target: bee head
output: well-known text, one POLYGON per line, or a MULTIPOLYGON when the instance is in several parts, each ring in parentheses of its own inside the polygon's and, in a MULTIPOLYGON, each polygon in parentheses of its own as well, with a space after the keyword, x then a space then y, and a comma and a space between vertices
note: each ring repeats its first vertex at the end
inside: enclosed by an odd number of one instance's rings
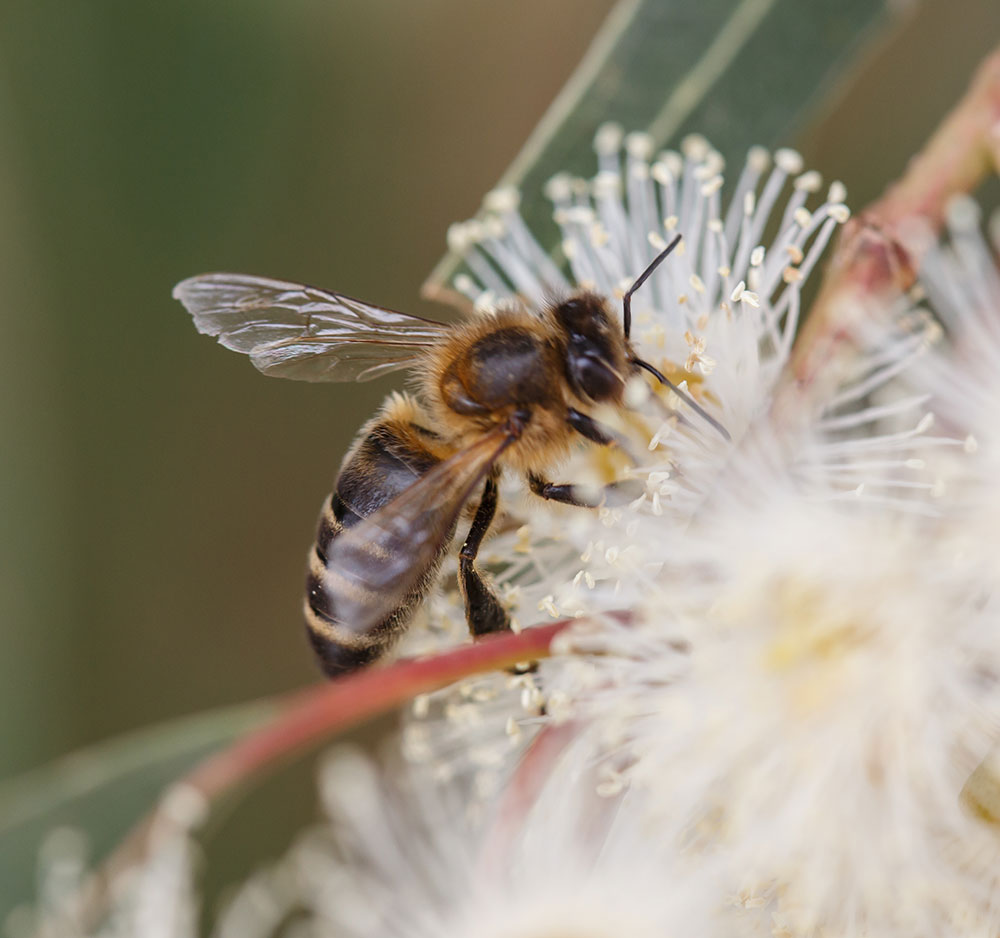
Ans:
POLYGON ((559 303, 552 308, 555 321, 566 342, 565 364, 567 377, 571 386, 576 393, 595 402, 620 400, 624 389, 625 376, 629 373, 627 343, 620 329, 610 320, 603 299, 595 294, 583 293, 559 303))

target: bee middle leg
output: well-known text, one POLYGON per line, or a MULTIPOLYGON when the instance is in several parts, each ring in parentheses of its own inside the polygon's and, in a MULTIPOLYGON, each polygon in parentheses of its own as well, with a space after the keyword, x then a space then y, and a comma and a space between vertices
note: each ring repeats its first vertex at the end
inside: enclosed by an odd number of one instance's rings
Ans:
POLYGON ((472 636, 480 636, 492 633, 511 630, 510 618, 496 594, 476 568, 475 561, 483 539, 495 515, 497 504, 497 485, 495 476, 489 476, 485 484, 483 494, 467 537, 459 555, 459 584, 464 600, 466 616, 472 636))

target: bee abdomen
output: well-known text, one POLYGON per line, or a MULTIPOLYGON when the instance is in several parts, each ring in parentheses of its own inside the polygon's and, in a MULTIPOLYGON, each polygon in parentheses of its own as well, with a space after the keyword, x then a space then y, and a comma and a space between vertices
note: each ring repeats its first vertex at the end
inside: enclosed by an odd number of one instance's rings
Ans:
MULTIPOLYGON (((434 435, 408 423, 386 419, 372 425, 342 466, 334 491, 323 504, 319 519, 316 540, 310 552, 304 609, 308 635, 324 671, 331 677, 368 665, 388 650, 408 623, 431 582, 444 550, 424 572, 419 585, 373 627, 361 632, 354 630, 337 615, 338 599, 350 598, 352 604, 370 604, 373 609, 382 603, 382 597, 328 565, 330 545, 345 530, 353 527, 389 503, 439 462, 426 447, 417 432, 434 435)), ((379 563, 378 555, 373 552, 370 563, 379 563)))
POLYGON ((310 589, 305 600, 304 609, 308 636, 324 672, 331 677, 355 670, 373 662, 387 650, 412 615, 416 602, 409 603, 406 608, 400 607, 384 620, 377 629, 367 634, 354 633, 315 608, 314 591, 310 589))

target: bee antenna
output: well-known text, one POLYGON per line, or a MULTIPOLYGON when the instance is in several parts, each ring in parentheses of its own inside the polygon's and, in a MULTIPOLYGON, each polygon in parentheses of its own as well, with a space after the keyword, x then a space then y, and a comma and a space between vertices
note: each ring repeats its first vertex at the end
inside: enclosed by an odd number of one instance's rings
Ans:
POLYGON ((727 442, 731 441, 731 436, 724 426, 709 414, 685 392, 667 378, 651 364, 638 358, 632 358, 631 363, 649 372, 672 391, 691 408, 716 429, 727 442))
POLYGON ((649 277, 666 257, 671 253, 681 240, 682 235, 678 233, 674 238, 650 263, 647 267, 632 284, 623 297, 623 323, 625 339, 629 339, 631 326, 631 296, 649 277))

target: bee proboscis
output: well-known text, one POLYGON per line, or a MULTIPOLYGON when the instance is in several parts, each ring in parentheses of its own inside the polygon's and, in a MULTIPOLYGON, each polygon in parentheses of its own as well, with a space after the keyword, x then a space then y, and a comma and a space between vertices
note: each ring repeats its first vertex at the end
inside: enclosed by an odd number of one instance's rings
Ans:
POLYGON ((571 484, 551 482, 546 475, 579 436, 601 446, 614 443, 614 435, 587 412, 599 404, 623 405, 626 381, 641 368, 665 384, 724 435, 723 427, 632 349, 630 297, 680 240, 679 234, 651 263, 624 295, 622 326, 616 324, 603 297, 585 290, 536 310, 506 309, 452 326, 387 309, 310 286, 238 274, 212 273, 186 279, 173 292, 191 313, 200 332, 216 336, 223 346, 247 354, 264 374, 314 381, 363 381, 400 369, 417 370, 416 395, 391 394, 379 414, 362 428, 344 460, 332 492, 321 511, 316 539, 310 551, 304 609, 309 636, 327 675, 334 676, 373 662, 394 643, 429 589, 458 524, 463 507, 480 491, 478 506, 459 556, 459 584, 470 630, 474 637, 510 629, 510 617, 491 585, 476 568, 476 555, 497 511, 497 480, 504 467, 524 473, 531 491, 542 498, 583 507, 595 506, 571 484))

